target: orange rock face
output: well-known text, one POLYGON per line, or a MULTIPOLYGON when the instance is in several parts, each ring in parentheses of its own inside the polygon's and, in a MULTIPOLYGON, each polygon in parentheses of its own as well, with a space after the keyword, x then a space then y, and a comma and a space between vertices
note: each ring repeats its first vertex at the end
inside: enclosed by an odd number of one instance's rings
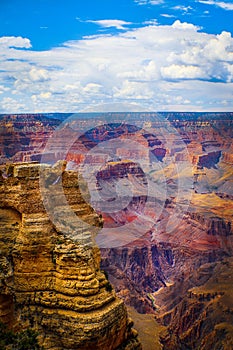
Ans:
MULTIPOLYGON (((0 213, 1 218, 0 265, 0 320, 16 330, 20 328, 32 327, 38 331, 40 344, 47 349, 79 349, 83 350, 96 349, 141 349, 136 332, 132 328, 132 322, 128 319, 126 309, 122 301, 116 295, 100 268, 100 251, 91 238, 90 232, 83 232, 76 227, 75 239, 65 233, 71 230, 72 222, 66 223, 66 228, 61 226, 57 229, 45 209, 40 186, 39 175, 42 167, 38 164, 24 164, 11 165, 1 169, 0 186, 1 190, 0 213)), ((64 172, 61 165, 61 182, 68 205, 74 214, 78 213, 81 220, 94 226, 98 230, 102 225, 102 220, 86 202, 80 197, 78 174, 73 172, 64 172)), ((59 197, 56 184, 48 182, 45 192, 53 191, 53 198, 56 215, 67 211, 59 197)), ((43 170, 46 181, 50 181, 50 177, 58 176, 57 170, 44 166, 43 170)))

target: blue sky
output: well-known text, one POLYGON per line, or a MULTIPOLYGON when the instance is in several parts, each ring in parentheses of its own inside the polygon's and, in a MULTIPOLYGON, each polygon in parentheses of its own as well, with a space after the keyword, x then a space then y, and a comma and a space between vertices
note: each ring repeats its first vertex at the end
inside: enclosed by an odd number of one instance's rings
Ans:
POLYGON ((164 110, 187 111, 233 111, 233 1, 201 0, 184 1, 142 0, 33 0, 1 0, 0 5, 0 113, 55 112, 77 112, 87 109, 120 110, 149 110, 160 111, 164 110))

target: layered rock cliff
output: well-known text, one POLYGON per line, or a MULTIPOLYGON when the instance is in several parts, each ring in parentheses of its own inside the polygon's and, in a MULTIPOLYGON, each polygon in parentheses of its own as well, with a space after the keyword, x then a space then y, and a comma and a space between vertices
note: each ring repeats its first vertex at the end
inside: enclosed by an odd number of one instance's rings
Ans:
POLYGON ((29 159, 32 154, 42 152, 48 138, 56 127, 59 125, 60 121, 55 119, 51 119, 47 118, 43 115, 12 115, 10 116, 6 116, 0 117, 0 127, 1 159, 1 163, 10 158, 14 161, 22 161, 28 158, 29 159))
POLYGON ((122 297, 128 305, 131 305, 141 313, 153 313, 153 305, 149 296, 153 292, 166 285, 166 278, 164 274, 165 266, 172 264, 172 260, 167 249, 161 249, 162 246, 150 245, 150 242, 145 240, 142 243, 139 239, 133 247, 127 246, 121 248, 103 249, 101 250, 102 260, 101 265, 109 274, 110 281, 114 284, 118 295, 122 297))
MULTIPOLYGON (((233 310, 232 287, 233 278, 232 273, 233 262, 232 258, 226 258, 221 261, 202 265, 197 271, 194 271, 189 283, 196 285, 187 291, 179 303, 160 316, 162 323, 167 325, 168 329, 162 333, 161 338, 164 350, 169 350, 178 349, 176 350, 191 349, 210 350, 229 349, 233 349, 233 310)), ((182 290, 182 285, 185 281, 180 282, 179 289, 182 290)))
POLYGON ((100 251, 91 238, 91 233, 77 228, 74 237, 70 233, 73 224, 66 215, 67 221, 57 228, 46 211, 42 199, 41 185, 39 180, 41 169, 48 184, 44 194, 49 196, 49 192, 53 192, 53 205, 57 215, 64 219, 64 213, 68 212, 57 191, 58 171, 61 171, 59 180, 64 192, 68 208, 72 208, 72 212, 78 215, 79 219, 83 222, 98 228, 102 227, 102 220, 82 198, 80 191, 80 180, 77 173, 70 171, 64 171, 64 163, 53 169, 48 166, 34 163, 30 164, 19 164, 2 166, 0 178, 1 195, 0 206, 1 224, 0 257, 0 320, 15 329, 31 327, 39 332, 39 343, 47 349, 65 350, 116 349, 141 349, 136 332, 132 328, 132 322, 128 317, 123 301, 118 298, 104 274, 100 269, 100 251))

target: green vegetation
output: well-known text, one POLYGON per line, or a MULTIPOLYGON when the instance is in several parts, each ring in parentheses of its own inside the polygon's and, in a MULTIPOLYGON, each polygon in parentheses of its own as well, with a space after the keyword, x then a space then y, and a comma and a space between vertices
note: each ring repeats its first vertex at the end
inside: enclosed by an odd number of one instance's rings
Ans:
POLYGON ((43 348, 39 346, 37 338, 38 335, 34 330, 28 329, 18 333, 13 333, 11 330, 7 329, 6 325, 0 322, 0 350, 43 350, 43 348))
POLYGON ((101 271, 105 276, 106 279, 109 280, 109 276, 107 271, 105 270, 101 270, 101 271))
POLYGON ((113 288, 110 282, 109 281, 109 276, 107 271, 105 270, 101 270, 101 271, 105 276, 105 277, 107 280, 107 284, 105 285, 106 291, 110 292, 114 289, 113 288))
POLYGON ((111 292, 113 289, 112 284, 111 286, 110 282, 107 282, 106 287, 105 285, 106 291, 111 292))

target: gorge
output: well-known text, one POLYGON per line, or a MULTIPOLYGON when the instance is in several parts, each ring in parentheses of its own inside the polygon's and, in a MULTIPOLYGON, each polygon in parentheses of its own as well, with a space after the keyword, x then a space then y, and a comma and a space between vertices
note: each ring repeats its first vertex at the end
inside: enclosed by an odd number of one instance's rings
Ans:
POLYGON ((2 234, 1 245, 1 320, 16 327, 19 314, 26 326, 32 325, 45 336, 39 340, 49 349, 55 342, 58 349, 72 348, 140 349, 137 337, 122 300, 142 314, 151 314, 161 329, 159 337, 161 349, 203 349, 230 349, 233 345, 232 333, 233 315, 232 285, 233 225, 232 207, 233 191, 232 145, 233 131, 233 113, 173 113, 159 115, 142 113, 122 114, 104 114, 89 116, 80 115, 77 120, 67 115, 57 115, 1 116, 1 185, 4 200, 1 201, 2 234), (84 243, 87 232, 82 230, 82 240, 80 245, 79 233, 71 237, 63 232, 69 232, 69 213, 56 193, 60 181, 71 210, 84 222, 99 230, 96 239, 100 249, 94 244, 87 248, 84 243), (66 212, 59 230, 54 228, 54 221, 49 221, 48 214, 40 198, 39 171, 45 162, 51 171, 48 188, 53 189, 51 201, 57 206, 56 215, 66 212), (101 331, 98 340, 91 331, 93 324, 101 331), (66 170, 59 179, 61 170, 62 159, 66 159, 66 170), (118 296, 114 295, 102 270, 106 273, 118 296), (82 335, 76 325, 82 323, 82 335), (59 323, 63 323, 65 328, 56 329, 59 323), (76 174, 81 170, 82 177, 76 174), (74 140, 70 146, 69 140, 74 140), (23 261, 28 261, 25 267, 23 261))

